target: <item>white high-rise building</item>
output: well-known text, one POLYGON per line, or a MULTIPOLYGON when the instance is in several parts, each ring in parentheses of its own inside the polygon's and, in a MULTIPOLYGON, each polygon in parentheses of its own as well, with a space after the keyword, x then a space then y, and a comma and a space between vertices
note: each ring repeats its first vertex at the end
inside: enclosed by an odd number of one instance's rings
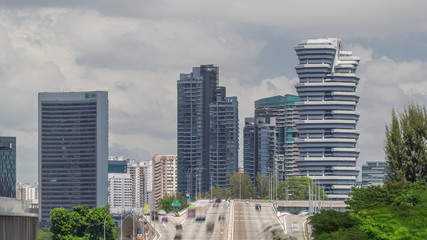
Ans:
POLYGON ((78 205, 86 205, 90 208, 95 207, 104 207, 107 203, 108 173, 107 169, 108 151, 108 91, 94 91, 92 92, 44 92, 38 94, 38 105, 39 115, 38 124, 39 132, 38 137, 39 149, 38 154, 39 164, 40 226, 45 227, 50 226, 50 211, 59 207, 63 207, 69 210, 78 205))
POLYGON ((16 198, 19 199, 27 201, 30 205, 30 208, 38 208, 39 206, 39 193, 38 184, 32 184, 18 183, 17 185, 16 194, 16 198))
POLYGON ((128 210, 132 209, 132 181, 131 177, 129 173, 108 173, 108 180, 109 184, 108 189, 109 194, 108 199, 108 203, 110 207, 110 212, 114 213, 118 213, 124 210, 128 210))
POLYGON ((177 190, 177 155, 165 155, 157 154, 152 157, 153 173, 153 187, 154 201, 157 207, 159 199, 176 194, 177 190))
POLYGON ((360 115, 356 111, 356 106, 359 99, 355 92, 359 79, 356 74, 356 69, 359 63, 359 57, 353 56, 351 51, 341 51, 341 40, 337 38, 326 38, 324 39, 313 39, 301 41, 295 49, 299 59, 299 64, 295 66, 300 81, 295 86, 301 101, 295 104, 300 117, 296 124, 299 136, 296 142, 299 152, 299 156, 296 161, 300 175, 310 177, 325 190, 331 200, 342 200, 347 198, 351 188, 355 183, 358 173, 356 162, 360 151, 355 147, 360 133, 355 128, 360 115))
POLYGON ((136 209, 142 210, 145 204, 152 206, 152 168, 151 161, 145 161, 137 162, 131 160, 128 165, 128 170, 130 174, 132 182, 132 206, 136 209))

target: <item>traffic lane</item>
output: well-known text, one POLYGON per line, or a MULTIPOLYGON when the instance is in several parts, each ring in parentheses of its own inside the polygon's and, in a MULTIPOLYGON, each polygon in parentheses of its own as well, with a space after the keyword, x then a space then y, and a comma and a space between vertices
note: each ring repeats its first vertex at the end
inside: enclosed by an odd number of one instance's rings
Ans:
POLYGON ((205 210, 206 216, 206 220, 197 222, 194 220, 197 218, 191 218, 187 217, 183 223, 183 230, 182 239, 210 239, 206 232, 207 224, 206 224, 211 218, 210 214, 211 212, 212 204, 207 201, 202 201, 198 203, 197 207, 196 212, 196 217, 198 214, 197 209, 202 208, 206 209, 205 210))
POLYGON ((225 201, 221 201, 223 202, 217 207, 218 213, 216 219, 215 226, 212 239, 219 240, 228 239, 229 229, 230 216, 230 212, 231 206, 230 208, 230 203, 225 201))
POLYGON ((246 222, 246 230, 247 234, 246 239, 273 239, 273 232, 277 236, 284 237, 285 235, 282 227, 270 203, 266 202, 261 202, 257 201, 253 202, 245 203, 243 209, 246 222), (256 204, 259 204, 261 206, 260 210, 256 210, 256 204))
POLYGON ((304 240, 305 238, 305 222, 308 218, 308 214, 295 215, 293 214, 287 214, 280 217, 282 218, 287 230, 288 236, 294 237, 295 238, 299 240, 304 240))
POLYGON ((246 225, 244 213, 243 208, 243 202, 241 201, 235 200, 234 203, 234 211, 233 216, 234 220, 233 227, 233 239, 247 239, 246 234, 246 225))

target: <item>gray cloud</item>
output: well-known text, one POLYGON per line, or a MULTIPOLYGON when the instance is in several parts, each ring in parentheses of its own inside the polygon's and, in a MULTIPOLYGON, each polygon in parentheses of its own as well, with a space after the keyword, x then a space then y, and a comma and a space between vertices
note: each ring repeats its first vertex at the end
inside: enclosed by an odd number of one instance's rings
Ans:
POLYGON ((239 97, 239 112, 241 120, 253 114, 253 101, 265 97, 295 92, 296 74, 293 68, 297 61, 294 48, 301 39, 342 36, 345 48, 363 57, 358 72, 361 78, 357 93, 361 96, 358 111, 362 114, 358 127, 361 133, 359 144, 361 151, 360 162, 383 159, 384 126, 389 121, 391 108, 401 109, 405 103, 413 99, 422 103, 426 101, 427 19, 423 11, 427 4, 420 0, 407 2, 391 1, 308 1, 227 1, 222 0, 207 2, 190 0, 178 1, 167 0, 155 1, 126 0, 122 1, 105 0, 85 1, 16 1, 6 0, 0 3, 0 57, 1 106, 0 135, 18 136, 18 177, 20 181, 37 181, 37 172, 33 170, 37 164, 37 93, 41 91, 109 90, 110 110, 110 153, 147 160, 155 153, 176 153, 176 81, 181 73, 190 72, 193 66, 212 63, 220 67, 220 85, 227 86, 227 95, 239 97))

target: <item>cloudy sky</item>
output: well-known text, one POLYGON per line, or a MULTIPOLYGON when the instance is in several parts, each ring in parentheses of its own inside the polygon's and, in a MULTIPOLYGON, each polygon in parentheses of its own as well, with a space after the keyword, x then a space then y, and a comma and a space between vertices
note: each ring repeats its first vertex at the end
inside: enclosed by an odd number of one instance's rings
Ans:
POLYGON ((401 1, 389 0, 365 1, 333 0, 329 1, 241 0, 155 0, 70 0, 66 1, 38 0, 2 0, 0 4, 0 136, 17 136, 17 177, 19 182, 37 182, 37 93, 49 91, 78 91, 109 90, 110 110, 110 155, 120 155, 141 160, 149 160, 153 153, 176 153, 176 82, 180 73, 190 73, 193 66, 212 63, 220 67, 220 85, 226 86, 228 96, 238 96, 241 120, 252 115, 253 101, 264 97, 295 93, 294 85, 297 81, 294 66, 297 62, 294 48, 301 39, 324 37, 341 37, 344 50, 351 50, 362 59, 358 71, 361 80, 357 92, 361 97, 358 107, 361 117, 358 126, 361 134, 358 146, 361 150, 359 162, 384 160, 383 148, 385 124, 389 121, 392 107, 399 110, 412 100, 425 105, 427 94, 427 5, 426 0, 401 1))

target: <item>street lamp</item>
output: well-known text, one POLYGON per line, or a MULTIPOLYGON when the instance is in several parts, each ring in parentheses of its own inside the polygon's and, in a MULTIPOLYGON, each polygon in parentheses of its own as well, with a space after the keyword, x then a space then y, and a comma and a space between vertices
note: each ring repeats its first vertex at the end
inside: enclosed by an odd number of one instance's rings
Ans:
POLYGON ((104 240, 106 240, 106 230, 105 223, 108 216, 110 216, 110 214, 107 214, 103 221, 104 229, 104 240))

